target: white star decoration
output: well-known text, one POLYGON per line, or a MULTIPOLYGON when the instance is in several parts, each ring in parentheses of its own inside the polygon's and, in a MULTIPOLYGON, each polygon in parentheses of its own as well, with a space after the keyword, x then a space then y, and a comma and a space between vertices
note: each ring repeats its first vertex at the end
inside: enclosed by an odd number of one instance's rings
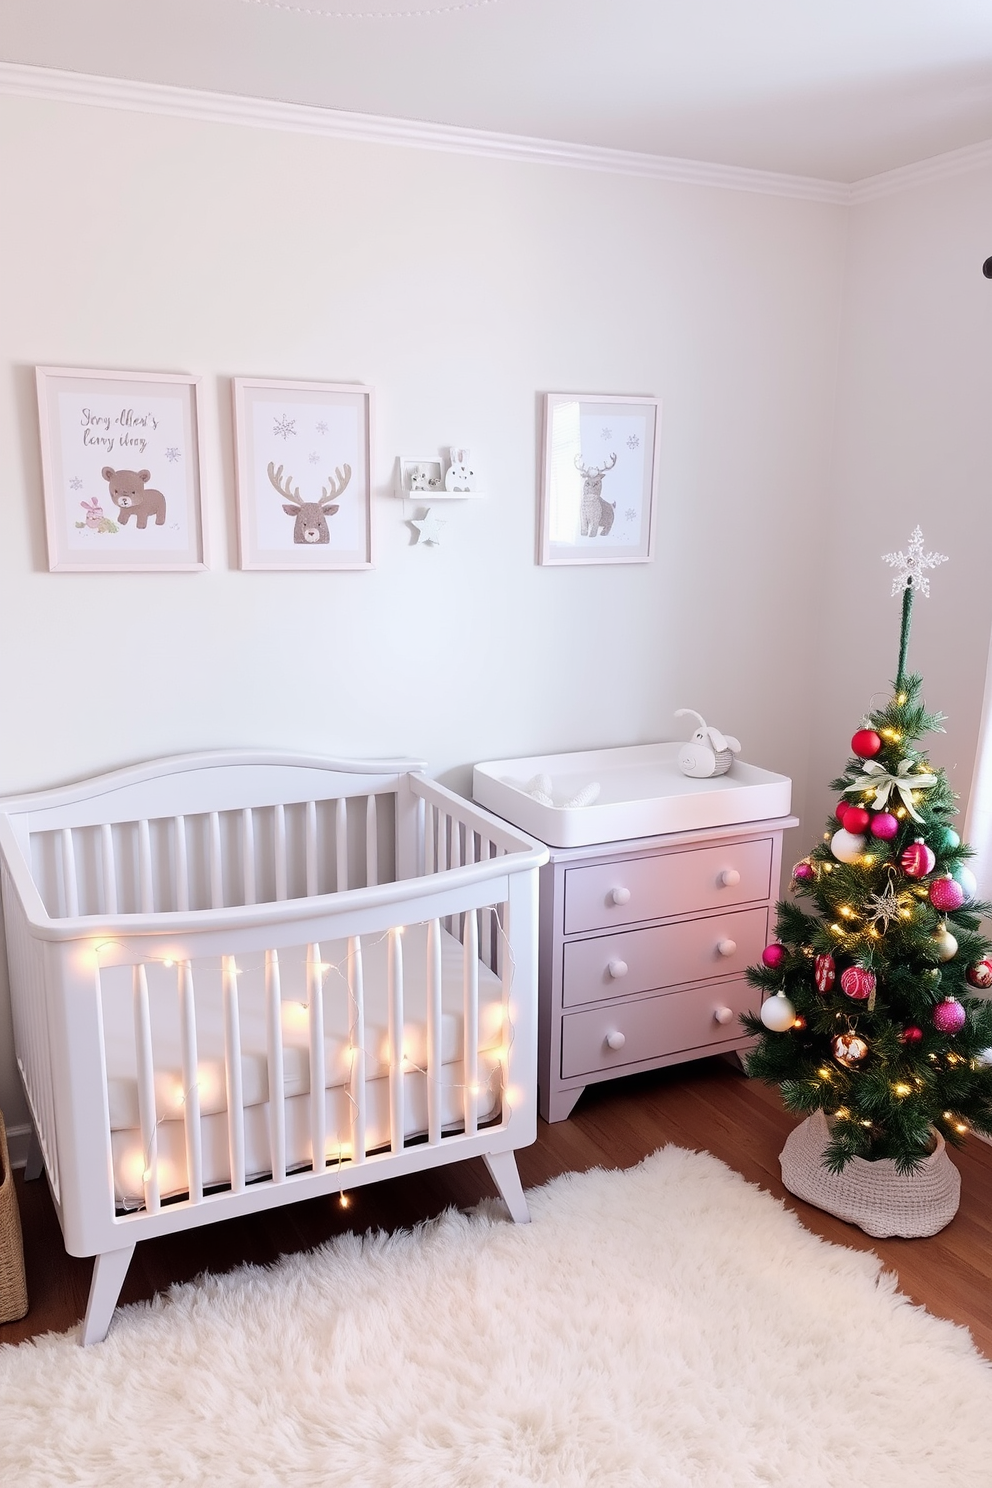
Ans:
POLYGON ((895 595, 907 587, 919 590, 925 597, 929 597, 929 580, 924 573, 924 569, 931 569, 948 560, 946 555, 923 552, 923 533, 918 525, 911 534, 907 552, 890 553, 883 555, 883 560, 897 570, 893 580, 891 594, 895 595))
POLYGON ((418 529, 418 543, 440 545, 440 530, 447 523, 443 520, 433 516, 428 508, 421 519, 413 519, 411 525, 418 529))
POLYGON ((910 902, 905 896, 897 895, 891 882, 881 894, 873 893, 869 895, 867 921, 877 927, 881 923, 883 935, 890 924, 897 923, 910 902))

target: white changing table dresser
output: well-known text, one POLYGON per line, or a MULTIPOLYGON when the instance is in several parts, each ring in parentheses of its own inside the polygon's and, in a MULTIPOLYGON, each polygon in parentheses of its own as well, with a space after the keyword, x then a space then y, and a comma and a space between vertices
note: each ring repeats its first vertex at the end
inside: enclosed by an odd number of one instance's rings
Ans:
POLYGON ((488 763, 475 767, 474 796, 550 846, 550 860, 540 871, 538 1087, 540 1113, 549 1123, 566 1119, 587 1084, 749 1046, 738 1016, 760 1000, 743 975, 771 938, 780 881, 783 832, 799 822, 790 814, 791 781, 752 766, 735 765, 731 774, 711 780, 686 780, 674 766, 675 745, 659 745, 488 763), (597 804, 569 809, 534 800, 525 787, 536 777, 553 786, 553 797, 568 800, 590 777, 602 782, 597 804), (628 829, 618 840, 601 840, 613 823, 628 829), (630 836, 630 824, 642 822, 654 834, 630 836))

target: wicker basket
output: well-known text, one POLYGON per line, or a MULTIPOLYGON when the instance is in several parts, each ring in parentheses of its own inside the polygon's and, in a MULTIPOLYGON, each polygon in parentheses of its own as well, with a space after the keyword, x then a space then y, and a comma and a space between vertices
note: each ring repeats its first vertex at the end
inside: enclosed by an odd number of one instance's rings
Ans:
POLYGON ((17 1320, 24 1317, 28 1310, 28 1300, 25 1276, 22 1235, 16 1194, 9 1158, 4 1121, 0 1114, 0 1324, 17 1320))
POLYGON ((822 1110, 803 1121, 790 1135, 781 1154, 782 1182, 795 1196, 859 1227, 873 1237, 921 1237, 933 1235, 946 1226, 957 1212, 960 1196, 960 1174, 947 1153, 943 1138, 937 1132, 935 1149, 914 1174, 899 1174, 892 1159, 867 1160, 854 1157, 839 1175, 831 1173, 822 1165, 822 1156, 831 1136, 822 1110))

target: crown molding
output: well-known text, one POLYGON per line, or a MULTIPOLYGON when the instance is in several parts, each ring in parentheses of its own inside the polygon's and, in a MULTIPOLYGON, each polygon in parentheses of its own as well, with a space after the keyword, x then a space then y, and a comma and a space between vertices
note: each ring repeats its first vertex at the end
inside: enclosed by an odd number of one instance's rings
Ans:
POLYGON ((948 152, 857 181, 849 189, 849 199, 852 205, 860 204, 964 174, 992 164, 992 139, 948 152))
POLYGON ((529 163, 561 166, 648 178, 666 182, 740 191, 842 205, 848 204, 851 188, 845 183, 589 145, 581 145, 444 125, 327 109, 305 105, 77 73, 0 61, 0 93, 49 101, 107 107, 210 122, 309 134, 327 138, 429 149, 529 163))

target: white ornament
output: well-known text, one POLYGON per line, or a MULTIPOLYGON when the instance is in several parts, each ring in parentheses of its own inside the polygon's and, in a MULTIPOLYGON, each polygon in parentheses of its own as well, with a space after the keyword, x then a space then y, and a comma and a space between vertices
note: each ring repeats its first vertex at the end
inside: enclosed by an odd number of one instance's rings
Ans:
POLYGON ((795 1007, 782 991, 763 1001, 760 1011, 760 1018, 765 1027, 772 1031, 781 1032, 786 1031, 793 1026, 796 1016, 795 1007))
POLYGON ((950 960, 956 955, 958 948, 958 943, 955 937, 945 928, 942 934, 936 936, 938 958, 942 963, 950 960))
POLYGON ((445 489, 450 492, 472 492, 475 488, 475 473, 470 464, 470 452, 465 449, 451 448, 450 453, 450 466, 445 475, 444 481, 445 489))
POLYGON ((690 716, 698 721, 699 725, 689 741, 680 748, 678 759, 679 768, 684 775, 695 778, 711 778, 724 774, 730 769, 734 756, 740 752, 741 744, 736 738, 724 735, 715 728, 708 727, 700 714, 693 709, 677 709, 675 716, 690 716))
POLYGON ((840 861, 847 864, 853 864, 862 856, 866 847, 866 839, 863 835, 853 834, 842 828, 833 834, 830 845, 832 854, 840 861))
POLYGON ((412 525, 419 530, 418 543, 440 545, 440 530, 447 523, 443 520, 433 516, 429 508, 422 519, 413 519, 412 525))
POLYGON ((927 568, 931 569, 948 560, 946 555, 923 552, 923 536, 921 528, 917 525, 911 535, 907 552, 890 553, 883 555, 883 560, 896 569, 891 592, 893 596, 906 588, 920 590, 925 597, 929 597, 929 580, 922 571, 927 568))

